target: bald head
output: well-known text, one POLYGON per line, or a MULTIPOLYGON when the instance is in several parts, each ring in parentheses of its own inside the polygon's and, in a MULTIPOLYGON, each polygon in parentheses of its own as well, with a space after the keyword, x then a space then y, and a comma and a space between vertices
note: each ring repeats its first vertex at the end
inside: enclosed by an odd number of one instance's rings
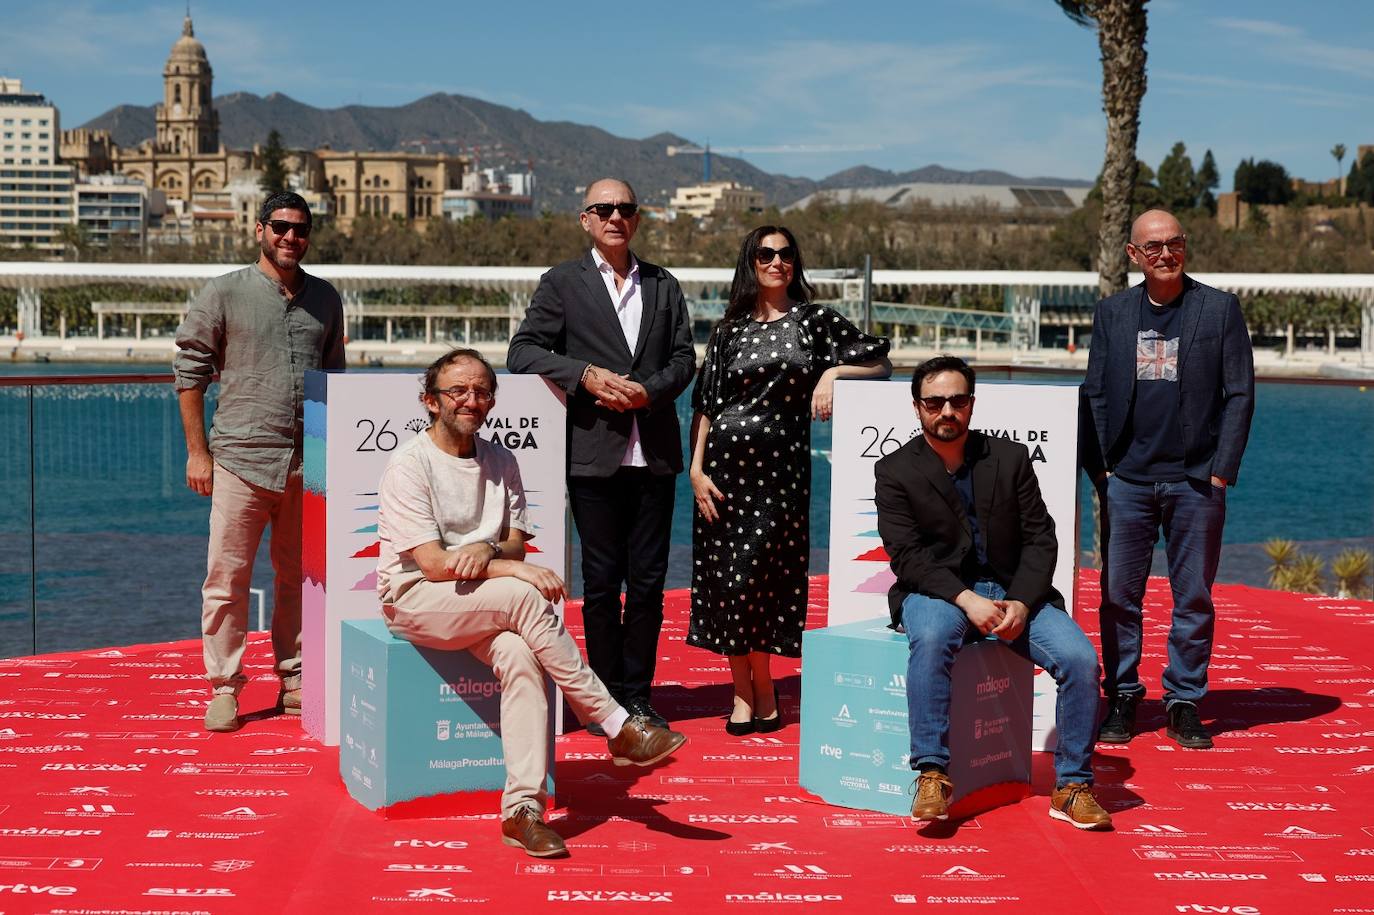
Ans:
POLYGON ((1162 240, 1184 234, 1181 225, 1170 212, 1160 209, 1152 209, 1144 212, 1133 222, 1131 232, 1131 243, 1139 244, 1152 239, 1162 240))
POLYGON ((630 183, 621 179, 608 177, 595 180, 588 186, 583 198, 583 207, 602 201, 603 192, 610 191, 611 195, 617 198, 616 202, 637 202, 637 197, 630 183))

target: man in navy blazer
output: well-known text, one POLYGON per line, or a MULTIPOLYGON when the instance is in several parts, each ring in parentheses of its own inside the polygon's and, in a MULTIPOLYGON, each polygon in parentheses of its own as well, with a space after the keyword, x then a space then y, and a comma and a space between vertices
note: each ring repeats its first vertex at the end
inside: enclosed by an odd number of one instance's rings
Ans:
POLYGON ((662 618, 676 475, 684 468, 675 400, 694 377, 695 357, 689 312, 678 281, 663 268, 635 258, 628 247, 640 221, 635 193, 626 181, 607 177, 589 185, 580 219, 594 246, 585 256, 554 266, 541 279, 523 321, 510 342, 506 365, 514 373, 539 373, 568 393, 569 497, 581 542, 586 642, 589 665, 632 716, 643 716, 662 728, 667 722, 649 703, 662 618))
POLYGON ((909 764, 918 772, 911 817, 924 821, 946 819, 954 787, 948 775, 951 673, 957 651, 967 642, 994 636, 1050 673, 1057 683, 1055 781, 1048 814, 1081 829, 1107 829, 1112 819, 1093 796, 1092 752, 1097 709, 1097 656, 1089 640, 1064 610, 1064 599, 1052 585, 1057 549, 1054 525, 1043 500, 1026 445, 969 430, 974 401, 975 371, 958 357, 937 356, 915 368, 911 391, 923 434, 878 461, 874 469, 878 529, 897 579, 888 594, 894 629, 900 626, 908 638, 907 692, 911 746, 909 764))
POLYGON ((1082 387, 1081 460, 1101 494, 1104 565, 1100 622, 1107 712, 1097 739, 1107 743, 1128 743, 1134 734, 1136 710, 1146 690, 1140 680, 1143 598, 1158 532, 1163 529, 1173 604, 1167 663, 1161 681, 1168 719, 1166 734, 1185 748, 1208 749, 1213 744, 1196 707, 1206 692, 1215 616, 1211 590, 1217 572, 1225 514, 1226 488, 1236 482, 1254 411, 1254 376, 1252 347, 1237 297, 1200 283, 1185 274, 1186 238, 1177 219, 1165 210, 1149 210, 1136 219, 1126 251, 1144 273, 1144 283, 1101 300, 1095 309, 1087 375, 1082 387))

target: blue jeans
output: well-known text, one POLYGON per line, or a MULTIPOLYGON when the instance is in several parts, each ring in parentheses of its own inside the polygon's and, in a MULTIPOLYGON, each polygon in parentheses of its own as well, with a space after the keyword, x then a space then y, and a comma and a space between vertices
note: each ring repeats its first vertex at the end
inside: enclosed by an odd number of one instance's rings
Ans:
POLYGON ((1217 572, 1225 513, 1226 491, 1200 480, 1146 484, 1134 483, 1113 475, 1107 479, 1103 505, 1105 568, 1100 616, 1104 674, 1103 687, 1107 694, 1145 695, 1139 676, 1142 636, 1142 604, 1158 532, 1163 529, 1173 605, 1167 664, 1161 680, 1166 706, 1181 701, 1196 703, 1207 691, 1207 671, 1212 648, 1215 614, 1211 591, 1217 572))
MULTIPOLYGON (((1008 644, 1011 649, 1049 672, 1058 685, 1056 716, 1058 743, 1055 753, 1056 787, 1072 782, 1093 783, 1091 761, 1097 724, 1099 666, 1094 648, 1077 624, 1064 612, 1049 604, 1031 609, 1028 624, 1019 637, 1008 644)), ((909 594, 902 603, 903 621, 909 644, 907 686, 912 769, 929 762, 948 767, 950 757, 948 748, 952 665, 959 648, 982 637, 961 609, 949 602, 919 594, 909 594)), ((996 582, 984 580, 972 586, 975 593, 993 600, 1005 598, 1005 590, 996 582)))

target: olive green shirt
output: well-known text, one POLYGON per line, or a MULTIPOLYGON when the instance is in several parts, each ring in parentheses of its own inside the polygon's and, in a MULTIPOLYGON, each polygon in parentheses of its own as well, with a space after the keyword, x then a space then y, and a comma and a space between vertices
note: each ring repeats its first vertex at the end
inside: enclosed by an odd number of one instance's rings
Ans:
POLYGON ((277 492, 284 491, 292 462, 301 455, 303 431, 304 372, 308 369, 344 369, 344 322, 340 297, 330 283, 302 272, 304 284, 293 299, 255 264, 213 279, 197 294, 176 334, 175 389, 205 391, 218 371, 221 386, 209 436, 210 451, 217 464, 249 483, 277 492))

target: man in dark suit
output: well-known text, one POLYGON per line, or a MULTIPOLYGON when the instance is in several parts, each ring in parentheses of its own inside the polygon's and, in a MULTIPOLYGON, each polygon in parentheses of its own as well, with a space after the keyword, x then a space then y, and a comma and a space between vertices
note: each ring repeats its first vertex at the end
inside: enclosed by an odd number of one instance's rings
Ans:
POLYGON ((1050 673, 1058 683, 1056 777, 1049 814, 1082 829, 1108 829, 1112 818, 1093 798, 1091 761, 1097 706, 1097 656, 1089 640, 1064 610, 1064 600, 1051 584, 1058 549, 1054 529, 1024 444, 969 431, 976 374, 962 359, 941 355, 916 367, 911 386, 923 433, 875 464, 878 528, 897 580, 888 595, 894 628, 904 629, 909 641, 907 681, 912 768, 918 772, 912 817, 919 820, 946 820, 953 784, 947 775, 951 670, 959 647, 978 638, 997 637, 1050 673))
POLYGON ((1100 620, 1107 713, 1097 739, 1110 743, 1129 743, 1134 733, 1137 707, 1146 690, 1139 678, 1142 634, 1142 603, 1158 530, 1163 529, 1173 603, 1167 664, 1161 682, 1168 720, 1166 734, 1185 748, 1211 748, 1212 741, 1198 714, 1197 703, 1205 694, 1215 619, 1211 590, 1218 569, 1227 486, 1235 484, 1254 409, 1253 351, 1237 297, 1203 285, 1185 274, 1186 238, 1178 221, 1164 210, 1150 210, 1136 219, 1126 251, 1144 273, 1144 283, 1099 301, 1095 309, 1087 375, 1082 387, 1085 426, 1080 435, 1081 461, 1101 495, 1103 570, 1100 620))
POLYGON ((636 259, 628 247, 640 220, 635 192, 624 180, 606 178, 589 185, 580 219, 594 246, 583 257, 560 264, 544 274, 509 348, 507 362, 510 371, 539 373, 568 392, 570 503, 581 541, 586 643, 590 666, 629 713, 666 727, 666 720, 649 704, 663 607, 676 474, 683 469, 680 433, 674 401, 694 377, 695 359, 689 312, 678 281, 661 267, 636 259))

